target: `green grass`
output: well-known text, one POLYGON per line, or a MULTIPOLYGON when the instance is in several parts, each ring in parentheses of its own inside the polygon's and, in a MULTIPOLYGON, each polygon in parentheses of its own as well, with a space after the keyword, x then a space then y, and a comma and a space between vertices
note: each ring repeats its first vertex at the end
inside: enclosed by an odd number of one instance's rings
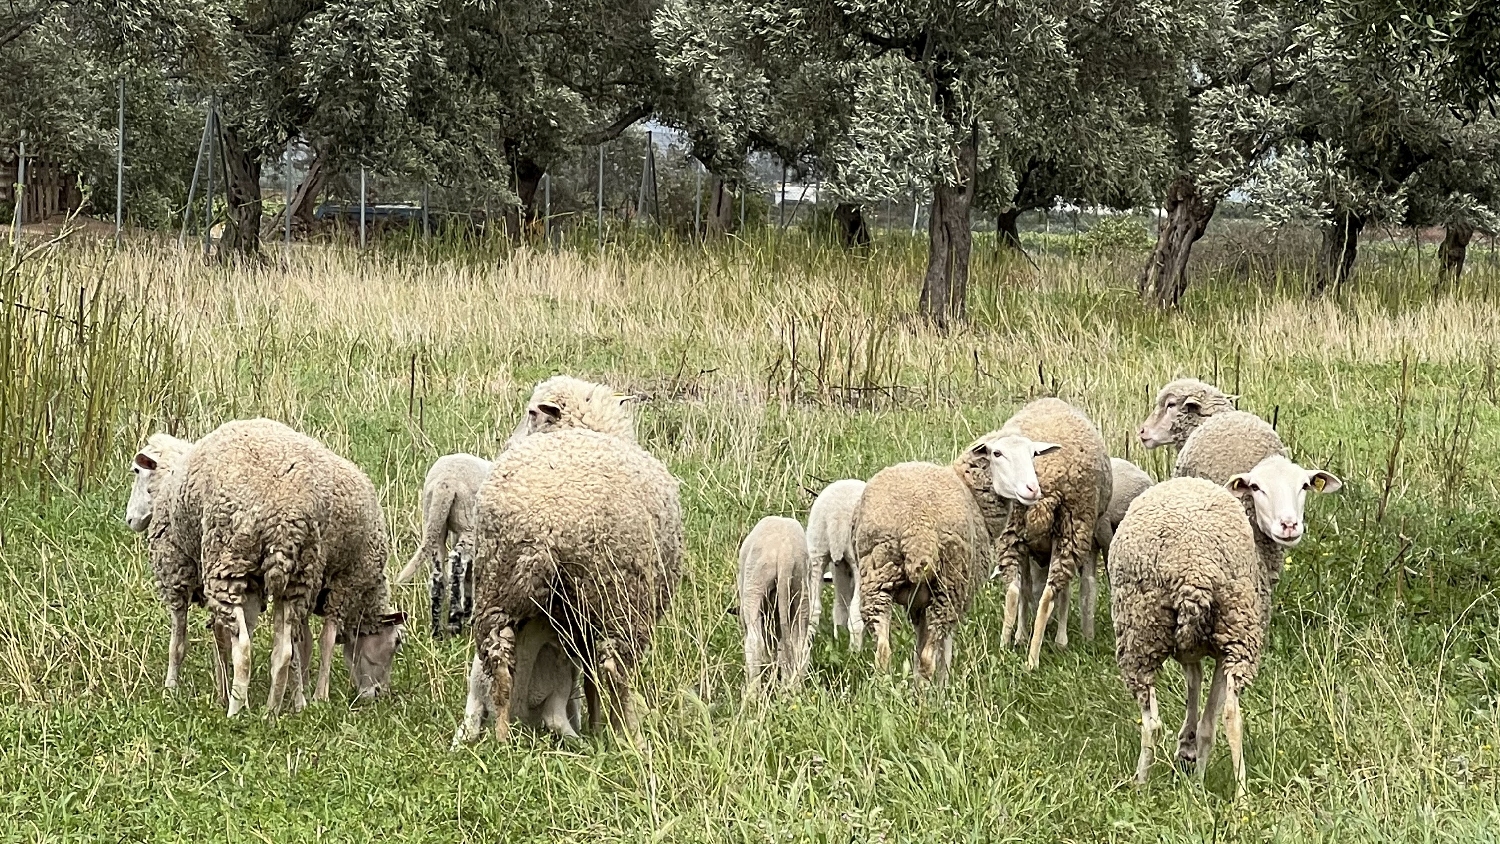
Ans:
MULTIPOLYGON (((1203 283, 1176 316, 1143 311, 1133 300, 1132 259, 1038 254, 1039 269, 978 251, 969 328, 941 338, 909 318, 922 251, 899 237, 856 259, 790 237, 687 250, 660 239, 549 255, 495 246, 483 259, 413 243, 358 255, 341 249, 298 248, 287 265, 222 269, 144 243, 123 252, 79 246, 35 259, 5 278, 7 299, 34 304, 98 294, 94 318, 112 327, 90 346, 11 313, 6 360, 36 360, 30 386, 49 400, 16 403, 17 381, 0 392, 0 438, 18 444, 28 429, 48 430, 48 448, 5 455, 0 503, 0 840, 565 840, 776 841, 1081 840, 1474 841, 1500 838, 1500 601, 1496 594, 1500 459, 1495 270, 1479 265, 1458 293, 1432 297, 1430 281, 1376 262, 1341 300, 1306 303, 1288 278, 1203 283), (273 414, 359 462, 381 489, 400 567, 415 546, 419 481, 434 456, 459 449, 491 454, 511 428, 531 383, 560 370, 642 393, 640 439, 683 480, 690 571, 637 683, 650 702, 644 753, 607 734, 569 745, 519 728, 509 744, 447 750, 462 708, 469 644, 428 638, 423 585, 396 590, 416 622, 387 699, 351 710, 344 668, 335 668, 336 703, 275 720, 263 719, 266 645, 261 641, 250 716, 229 723, 211 699, 209 654, 198 614, 182 691, 162 691, 167 633, 140 539, 122 525, 129 454, 156 427, 196 437, 228 418, 273 414), (1086 408, 1121 455, 1158 385, 1182 373, 1216 379, 1278 425, 1298 459, 1338 473, 1346 490, 1309 503, 1310 538, 1291 554, 1261 675, 1245 698, 1250 796, 1235 803, 1227 751, 1220 745, 1202 785, 1159 763, 1145 789, 1128 784, 1138 745, 1137 714, 1114 669, 1107 618, 1100 641, 1046 652, 1036 674, 997 646, 1001 592, 985 590, 959 632, 952 685, 923 698, 902 670, 884 678, 822 627, 807 689, 759 709, 740 707, 739 627, 730 614, 735 547, 762 514, 802 516, 823 483, 909 459, 945 459, 1030 397, 1054 391, 1086 408)), ((1183 704, 1180 672, 1169 667, 1160 684, 1169 741, 1183 704)), ((1170 454, 1128 452, 1159 477, 1170 471, 1170 454)), ((903 619, 895 652, 910 648, 903 619)))

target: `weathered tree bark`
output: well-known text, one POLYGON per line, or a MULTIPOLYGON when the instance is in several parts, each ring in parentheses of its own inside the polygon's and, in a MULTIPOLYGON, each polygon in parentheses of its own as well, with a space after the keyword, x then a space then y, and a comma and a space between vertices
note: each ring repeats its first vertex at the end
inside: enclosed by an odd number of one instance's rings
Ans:
POLYGON ((243 144, 236 130, 222 121, 215 121, 218 127, 225 190, 226 216, 224 232, 219 241, 217 256, 222 262, 234 257, 260 257, 260 230, 263 206, 260 182, 262 164, 258 155, 243 144))
POLYGON ((972 237, 970 215, 977 173, 977 132, 972 131, 956 150, 957 183, 952 185, 936 182, 933 187, 933 197, 929 214, 929 260, 919 300, 919 314, 937 329, 946 331, 952 323, 966 319, 966 297, 972 237))
POLYGON ((999 214, 997 218, 997 237, 999 245, 1006 250, 1018 253, 1023 251, 1019 237, 1018 220, 1023 211, 1020 207, 1014 207, 999 214))
POLYGON ((1467 249, 1475 233, 1474 226, 1459 223, 1446 227, 1445 237, 1439 249, 1439 284, 1443 285, 1452 282, 1456 282, 1461 276, 1466 259, 1467 249))
POLYGON ((1366 223, 1364 216, 1348 210, 1338 210, 1333 220, 1323 227, 1315 275, 1313 295, 1321 295, 1331 288, 1336 294, 1351 275, 1357 255, 1359 235, 1366 223))
POLYGON ((540 183, 547 170, 529 157, 521 156, 515 159, 514 170, 517 192, 521 204, 517 210, 507 216, 512 235, 515 239, 521 237, 530 225, 541 217, 537 204, 540 183))
POLYGON ((705 230, 708 237, 720 236, 732 230, 736 224, 735 207, 735 195, 731 190, 731 184, 719 175, 713 175, 710 184, 709 199, 705 209, 705 230))
POLYGON ((296 188, 290 201, 289 207, 294 229, 300 232, 309 231, 313 227, 318 195, 320 195, 327 180, 327 170, 324 165, 324 158, 315 152, 313 161, 305 177, 296 188))
POLYGON ((858 203, 840 202, 833 211, 833 219, 837 227, 840 243, 845 250, 865 247, 871 243, 870 232, 862 212, 862 206, 858 203))
POLYGON ((1169 186, 1164 204, 1165 215, 1160 224, 1156 244, 1138 279, 1138 292, 1141 299, 1162 308, 1176 307, 1187 288, 1190 280, 1187 271, 1193 245, 1202 237, 1216 209, 1218 198, 1206 196, 1189 175, 1178 175, 1169 186))

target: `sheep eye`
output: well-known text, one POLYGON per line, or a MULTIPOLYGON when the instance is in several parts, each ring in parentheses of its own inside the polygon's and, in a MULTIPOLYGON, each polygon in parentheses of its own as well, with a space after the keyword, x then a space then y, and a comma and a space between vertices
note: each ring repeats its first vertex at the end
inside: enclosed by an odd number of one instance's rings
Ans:
POLYGON ((1173 401, 1168 401, 1165 408, 1171 409, 1176 407, 1177 402, 1173 401))
POLYGON ((1312 488, 1312 484, 1309 482, 1305 482, 1302 486, 1303 491, 1309 490, 1312 488))
POLYGON ((1258 493, 1261 491, 1261 487, 1258 484, 1252 483, 1248 486, 1253 493, 1258 493))

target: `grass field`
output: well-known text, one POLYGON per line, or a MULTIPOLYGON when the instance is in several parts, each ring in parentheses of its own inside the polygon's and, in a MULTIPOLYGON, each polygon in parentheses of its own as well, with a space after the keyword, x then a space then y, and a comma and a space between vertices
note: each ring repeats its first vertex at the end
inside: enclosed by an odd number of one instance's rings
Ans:
MULTIPOLYGON (((1402 261, 1374 262, 1342 298, 1306 302, 1295 278, 1201 284, 1175 316, 1144 312, 1133 298, 1133 257, 1039 257, 1039 268, 978 254, 969 328, 940 338, 910 320, 922 250, 898 241, 863 259, 788 241, 693 249, 671 246, 464 258, 400 250, 306 249, 257 269, 219 269, 165 247, 67 247, 0 277, 6 300, 0 416, 0 840, 840 841, 1083 840, 1471 841, 1500 839, 1500 597, 1500 383, 1500 272, 1476 266, 1459 292, 1438 295, 1402 261), (415 548, 421 475, 435 456, 460 449, 492 454, 509 432, 533 383, 560 371, 641 393, 640 439, 683 480, 690 571, 638 682, 649 702, 644 753, 606 734, 569 745, 521 728, 509 744, 447 750, 463 705, 468 643, 427 636, 424 583, 396 591, 416 619, 388 698, 352 710, 344 668, 335 668, 336 703, 275 720, 263 719, 266 640, 261 640, 250 716, 229 723, 213 701, 208 642, 197 621, 182 691, 163 691, 167 622, 153 596, 143 543, 122 524, 130 455, 151 429, 198 437, 224 420, 265 413, 310 433, 363 466, 381 491, 394 542, 392 574, 415 548), (1129 784, 1138 745, 1136 710, 1115 671, 1107 619, 1100 640, 1047 651, 1034 675, 997 644, 1002 590, 984 591, 958 634, 952 684, 942 693, 919 698, 902 670, 882 678, 822 625, 808 688, 762 709, 741 708, 738 620, 729 614, 737 542, 762 514, 803 516, 822 484, 910 459, 946 460, 1033 395, 1057 394, 1087 409, 1113 452, 1167 476, 1171 455, 1141 452, 1132 435, 1159 384, 1182 374, 1214 380, 1276 424, 1297 458, 1343 477, 1345 490, 1308 503, 1309 538, 1291 554, 1261 675, 1245 698, 1250 795, 1237 803, 1222 743, 1201 786, 1160 761, 1147 788, 1129 784)), ((1182 715, 1181 673, 1170 667, 1161 682, 1167 743, 1182 715)), ((910 632, 901 618, 896 654, 909 650, 910 632)))

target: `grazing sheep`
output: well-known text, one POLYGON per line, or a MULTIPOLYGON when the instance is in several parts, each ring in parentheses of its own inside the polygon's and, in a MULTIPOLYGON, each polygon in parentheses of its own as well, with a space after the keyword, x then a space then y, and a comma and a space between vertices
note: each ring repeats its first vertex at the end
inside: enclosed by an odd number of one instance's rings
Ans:
POLYGON ((821 595, 824 574, 832 568, 835 593, 833 616, 835 635, 840 626, 848 631, 852 648, 859 650, 862 644, 863 624, 860 615, 858 593, 858 559, 852 543, 852 520, 854 511, 865 488, 865 481, 846 479, 829 484, 817 497, 808 514, 807 549, 811 559, 811 602, 810 625, 816 630, 821 616, 821 595))
POLYGON ((1235 410, 1234 401, 1238 396, 1226 395, 1215 387, 1196 379, 1187 378, 1173 381, 1164 386, 1158 393, 1153 411, 1138 429, 1138 435, 1145 448, 1152 449, 1169 444, 1181 448, 1196 428, 1214 415, 1235 410))
POLYGON ((1154 677, 1169 657, 1182 663, 1187 682, 1186 715, 1179 737, 1178 762, 1204 771, 1221 709, 1240 795, 1247 782, 1242 751, 1243 723, 1238 699, 1256 675, 1269 626, 1273 580, 1257 550, 1246 507, 1253 509, 1253 521, 1283 546, 1294 546, 1303 536, 1303 510, 1307 491, 1334 492, 1342 485, 1328 472, 1304 469, 1279 456, 1272 456, 1247 473, 1234 475, 1226 488, 1198 478, 1176 478, 1150 488, 1137 499, 1116 531, 1109 555, 1112 615, 1116 637, 1116 658, 1125 683, 1141 710, 1141 750, 1135 778, 1144 784, 1152 759, 1155 732, 1160 726, 1154 677), (1205 656, 1215 660, 1215 671, 1201 721, 1198 712, 1205 656))
POLYGON ((564 375, 558 375, 537 384, 527 404, 526 411, 506 447, 531 434, 570 429, 586 429, 615 436, 635 442, 634 416, 632 410, 635 396, 617 394, 607 386, 564 375))
POLYGON ((918 633, 911 667, 919 680, 944 683, 952 662, 952 637, 982 579, 990 554, 989 514, 1006 506, 1005 501, 1037 501, 1042 494, 1032 461, 1059 446, 1016 435, 994 435, 979 439, 947 467, 928 463, 906 463, 884 469, 868 482, 853 517, 853 542, 859 558, 860 611, 865 625, 876 636, 876 669, 888 671, 890 660, 890 614, 892 601, 904 606, 918 633))
MULTIPOLYGON (((516 641, 516 666, 513 677, 511 703, 511 718, 533 729, 545 729, 564 738, 577 738, 582 725, 578 694, 579 674, 577 667, 564 651, 563 645, 547 618, 535 617, 521 625, 516 641)), ((466 708, 463 729, 478 735, 485 721, 495 717, 491 678, 477 652, 471 663, 469 683, 481 693, 470 695, 466 708)))
POLYGON ((403 614, 389 611, 384 567, 387 554, 385 527, 375 489, 363 472, 316 441, 272 420, 257 419, 226 423, 199 441, 180 466, 183 474, 171 514, 171 534, 196 532, 201 539, 203 586, 222 650, 230 651, 234 669, 227 710, 232 717, 245 707, 250 677, 251 638, 259 612, 269 603, 273 613, 272 683, 267 708, 278 711, 289 682, 293 684, 293 708, 304 706, 305 673, 310 661, 307 617, 316 610, 325 616, 316 700, 326 698, 332 646, 341 640, 350 672, 361 697, 371 697, 388 687, 392 660, 400 645, 403 614), (292 676, 294 658, 300 669, 292 676))
MULTIPOLYGON (((1047 440, 1059 445, 1048 458, 1035 463, 1042 494, 1036 500, 1012 509, 997 542, 1002 570, 1010 575, 1001 642, 1008 645, 1012 629, 1018 645, 1026 640, 1026 608, 1021 605, 1029 600, 1036 607, 1027 662, 1028 669, 1037 668, 1042 641, 1059 595, 1066 594, 1077 571, 1084 570, 1085 618, 1091 612, 1096 588, 1093 569, 1094 539, 1099 517, 1106 507, 1112 493, 1112 479, 1108 455, 1099 431, 1082 412, 1057 398, 1042 398, 1023 407, 1000 429, 1000 433, 1047 440), (1033 575, 1032 562, 1048 560, 1045 586, 1033 575)), ((1065 617, 1060 617, 1056 641, 1060 648, 1068 644, 1065 617)), ((1085 634, 1092 635, 1092 624, 1086 621, 1085 634)))
POLYGON ((441 636, 444 630, 451 635, 456 635, 472 614, 473 594, 472 562, 473 558, 472 535, 474 512, 478 490, 493 468, 492 462, 470 454, 459 453, 439 457, 426 474, 421 496, 423 529, 421 545, 406 566, 396 577, 397 585, 409 581, 425 562, 431 564, 431 629, 435 638, 441 636), (446 625, 443 621, 444 598, 448 603, 446 625))
MULTIPOLYGON (((588 430, 562 430, 543 436, 525 437, 504 450, 480 492, 475 526, 476 641, 493 706, 490 710, 497 739, 508 735, 518 628, 533 617, 546 617, 570 653, 581 661, 591 729, 601 720, 599 682, 604 682, 610 695, 612 721, 634 735, 638 730, 627 676, 650 644, 655 624, 666 611, 682 574, 683 534, 677 482, 660 462, 628 439, 588 430)), ((455 745, 478 739, 484 718, 466 719, 455 735, 455 745)), ((470 712, 486 691, 471 671, 470 712)))
MULTIPOLYGON (((149 530, 148 547, 158 596, 172 617, 165 687, 177 688, 186 651, 188 610, 191 605, 205 605, 197 541, 190 531, 183 531, 182 540, 192 540, 179 547, 168 534, 171 524, 171 502, 181 482, 181 473, 175 471, 195 444, 163 433, 154 433, 132 459, 132 468, 135 478, 125 511, 125 520, 132 532, 143 533, 149 530)), ((222 665, 216 666, 222 688, 222 665)))
POLYGON ((800 683, 806 670, 811 641, 809 595, 810 588, 821 586, 821 581, 814 583, 809 576, 808 540, 800 523, 791 518, 768 516, 759 521, 740 546, 736 587, 743 633, 746 676, 745 696, 754 697, 759 693, 764 675, 769 672, 773 683, 793 687, 800 683), (768 659, 768 648, 773 640, 776 644, 775 660, 768 659))

